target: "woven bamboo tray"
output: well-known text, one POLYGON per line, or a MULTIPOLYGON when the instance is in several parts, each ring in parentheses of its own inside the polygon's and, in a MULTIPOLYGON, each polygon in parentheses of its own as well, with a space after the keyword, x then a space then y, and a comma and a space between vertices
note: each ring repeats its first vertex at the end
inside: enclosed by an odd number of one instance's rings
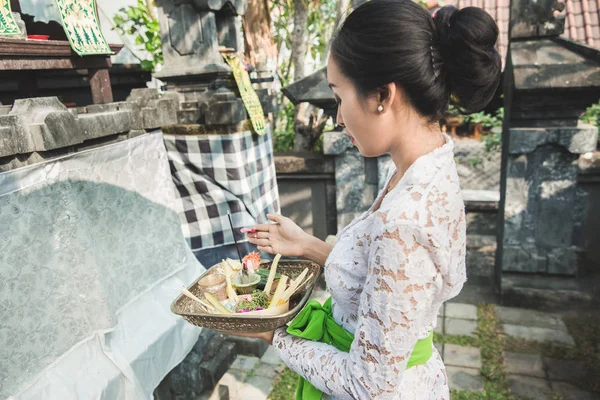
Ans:
MULTIPOLYGON (((302 260, 283 260, 278 263, 277 273, 286 275, 293 279, 300 275, 305 268, 309 268, 308 275, 314 274, 313 278, 306 284, 303 290, 290 298, 290 308, 288 312, 275 316, 248 316, 243 313, 227 315, 209 314, 200 311, 194 301, 183 295, 178 296, 170 307, 172 312, 183 317, 188 322, 197 326, 227 332, 244 332, 251 333, 271 331, 285 325, 299 313, 310 297, 320 275, 321 267, 314 262, 302 260)), ((201 298, 202 289, 198 286, 198 281, 209 274, 215 273, 218 268, 212 267, 187 288, 195 295, 201 298)), ((271 262, 261 263, 261 265, 271 267, 271 262)))

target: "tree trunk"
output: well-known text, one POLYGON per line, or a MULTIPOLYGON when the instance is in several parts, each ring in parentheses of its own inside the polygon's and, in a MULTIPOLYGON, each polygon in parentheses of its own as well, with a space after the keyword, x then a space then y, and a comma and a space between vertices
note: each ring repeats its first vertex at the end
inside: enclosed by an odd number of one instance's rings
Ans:
POLYGON ((156 8, 154 0, 146 0, 146 6, 148 10, 148 13, 152 20, 157 21, 156 8))
POLYGON ((277 66, 277 47, 273 40, 273 36, 271 32, 271 20, 267 0, 248 0, 247 10, 242 19, 244 33, 245 47, 245 56, 247 61, 258 69, 271 68, 275 69, 277 66))
POLYGON ((326 123, 329 118, 324 112, 308 103, 301 103, 296 108, 296 112, 294 128, 296 133, 295 136, 294 151, 312 151, 323 131, 326 123))
POLYGON ((339 27, 341 22, 347 15, 350 11, 351 4, 350 0, 337 0, 336 5, 336 17, 335 22, 333 28, 333 32, 328 32, 328 38, 326 46, 325 53, 323 56, 323 60, 327 60, 329 55, 332 35, 332 33, 336 31, 339 27))
POLYGON ((291 55, 292 61, 294 68, 294 81, 297 81, 305 77, 305 64, 307 52, 307 21, 308 13, 306 0, 294 0, 294 25, 291 55))
MULTIPOLYGON (((307 4, 307 0, 294 0, 294 25, 291 54, 291 59, 294 69, 294 81, 297 81, 305 77, 305 64, 307 52, 307 19, 308 15, 307 4)), ((307 113, 310 106, 307 102, 295 106, 294 124, 295 138, 294 147, 294 151, 307 151, 311 150, 311 131, 310 122, 306 118, 307 113)))

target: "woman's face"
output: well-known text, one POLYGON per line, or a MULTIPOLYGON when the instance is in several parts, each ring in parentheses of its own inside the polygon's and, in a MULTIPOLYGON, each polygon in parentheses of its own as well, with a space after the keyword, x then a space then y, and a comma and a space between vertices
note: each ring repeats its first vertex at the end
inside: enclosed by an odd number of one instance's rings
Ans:
POLYGON ((378 111, 378 107, 382 104, 377 95, 362 97, 358 94, 354 85, 349 79, 345 77, 339 69, 334 59, 330 56, 327 67, 327 75, 329 84, 333 91, 338 104, 337 117, 337 123, 345 127, 346 133, 364 157, 375 157, 387 153, 391 146, 393 138, 393 125, 390 120, 392 112, 384 107, 383 112, 378 111))

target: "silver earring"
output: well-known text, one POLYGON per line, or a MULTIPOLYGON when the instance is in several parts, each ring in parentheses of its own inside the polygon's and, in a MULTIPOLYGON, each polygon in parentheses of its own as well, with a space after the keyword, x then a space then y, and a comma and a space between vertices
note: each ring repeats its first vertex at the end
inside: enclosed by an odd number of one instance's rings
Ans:
POLYGON ((379 105, 377 109, 378 112, 381 113, 382 113, 384 109, 382 105, 379 105))

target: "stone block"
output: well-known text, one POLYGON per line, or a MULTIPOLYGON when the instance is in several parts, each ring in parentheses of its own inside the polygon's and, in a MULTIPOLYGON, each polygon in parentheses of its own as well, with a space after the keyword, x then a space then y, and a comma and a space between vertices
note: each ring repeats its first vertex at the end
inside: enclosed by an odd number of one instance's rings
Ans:
POLYGON ((177 124, 177 118, 178 104, 171 98, 163 98, 165 99, 151 100, 148 107, 142 108, 141 112, 144 129, 154 129, 169 125, 177 124))
POLYGON ((86 140, 103 137, 130 131, 132 128, 132 124, 130 112, 126 111, 110 111, 112 112, 107 112, 92 114, 84 114, 79 116, 77 122, 80 130, 84 135, 86 140))
POLYGON ((482 365, 481 357, 479 348, 449 344, 444 344, 444 364, 451 366, 473 368, 479 370, 482 365))
POLYGON ((235 399, 235 396, 245 383, 248 373, 249 372, 232 369, 230 369, 222 376, 217 385, 228 387, 230 397, 235 399))
POLYGON ((446 303, 444 303, 440 308, 437 315, 441 317, 444 317, 445 315, 446 303))
POLYGON ((170 385, 170 391, 175 395, 186 396, 184 395, 193 396, 197 395, 212 386, 198 373, 198 368, 201 363, 201 356, 194 352, 190 352, 184 360, 169 373, 170 385))
POLYGON ((184 99, 184 95, 178 92, 173 90, 171 90, 163 92, 160 98, 164 100, 169 100, 175 103, 178 110, 179 108, 180 110, 180 103, 185 100, 184 99))
POLYGON ((364 157, 355 149, 351 149, 335 159, 336 199, 338 230, 346 226, 356 217, 368 209, 372 204, 377 194, 377 184, 368 184, 365 182, 364 165, 364 157))
POLYGON ((203 361, 208 360, 214 358, 216 354, 222 351, 222 348, 228 337, 221 333, 217 333, 211 336, 204 346, 201 350, 198 345, 193 349, 197 349, 202 356, 203 361))
POLYGON ((538 378, 518 375, 508 375, 507 379, 511 393, 519 398, 536 399, 546 399, 551 392, 551 388, 549 383, 547 380, 538 378))
POLYGON ((262 356, 260 360, 263 363, 265 363, 277 366, 281 364, 282 362, 280 358, 276 352, 273 346, 269 346, 268 348, 262 356))
POLYGON ((248 379, 244 386, 242 387, 238 393, 238 399, 243 400, 247 399, 258 400, 266 400, 268 396, 272 390, 273 386, 273 380, 271 379, 260 376, 253 376, 248 379))
POLYGON ((234 362, 231 366, 232 369, 236 369, 247 372, 252 371, 259 362, 260 361, 258 357, 240 355, 236 358, 234 362))
POLYGON ((213 390, 209 390, 203 393, 198 396, 197 400, 229 400, 230 396, 228 387, 224 385, 217 385, 213 390))
POLYGON ((475 336, 475 331, 477 327, 476 321, 472 321, 452 318, 445 317, 444 327, 445 333, 451 335, 460 335, 475 336))
POLYGON ((35 151, 47 151, 62 148, 81 143, 85 140, 83 133, 78 131, 76 123, 76 117, 55 97, 38 97, 40 98, 21 99, 16 100, 9 114, 18 118, 10 120, 13 124, 20 153, 29 153, 35 151))
POLYGON ((557 129, 557 143, 567 149, 570 153, 577 154, 582 154, 595 151, 598 138, 598 128, 595 126, 587 124, 581 124, 576 127, 557 129))
POLYGON ((466 258, 467 276, 475 283, 480 283, 484 285, 489 285, 493 278, 494 273, 495 255, 496 251, 485 248, 467 248, 466 258))
POLYGON ((181 55, 188 55, 193 53, 195 49, 202 46, 202 27, 199 15, 191 4, 179 4, 171 12, 168 19, 169 23, 169 37, 171 46, 181 55))
POLYGON ((549 139, 549 134, 545 128, 511 128, 510 133, 509 154, 514 155, 531 153, 539 146, 546 144, 549 139))
POLYGON ((351 142, 344 132, 334 131, 324 132, 323 150, 324 154, 329 155, 339 155, 343 153, 348 149, 353 147, 351 142))
POLYGON ((473 305, 469 304, 452 303, 448 303, 446 306, 445 315, 446 317, 462 319, 471 320, 477 320, 477 307, 473 305))
POLYGON ((494 235, 470 234, 467 237, 467 242, 466 244, 467 248, 478 249, 484 249, 488 248, 495 251, 497 246, 497 241, 494 235))
POLYGON ((228 336, 227 339, 230 342, 235 343, 236 347, 236 353, 239 355, 244 355, 248 356, 261 357, 267 350, 269 346, 265 341, 260 339, 255 338, 232 336, 228 336))
MULTIPOLYGON (((526 272, 534 273, 539 272, 546 272, 547 268, 547 259, 542 255, 538 255, 537 247, 534 245, 521 244, 523 245, 510 245, 506 244, 503 249, 503 271, 526 272)), ((509 240, 505 236, 505 240, 509 240)))
POLYGON ((231 343, 224 343, 219 352, 217 352, 213 358, 203 361, 198 369, 200 377, 206 388, 213 388, 227 371, 229 367, 234 361, 236 356, 235 351, 235 345, 231 343))
MULTIPOLYGON (((102 104, 94 104, 86 106, 86 110, 85 114, 95 114, 100 113, 115 112, 119 111, 120 102, 112 102, 114 103, 102 104)), ((78 114, 82 114, 80 113, 78 112, 78 114)), ((75 111, 77 112, 76 108, 75 111)))
POLYGON ((156 388, 153 393, 153 400, 175 400, 170 388, 171 386, 170 376, 169 373, 160 383, 156 388))
POLYGON ((258 376, 264 377, 272 380, 276 377, 278 376, 277 366, 270 364, 259 362, 259 364, 255 367, 253 371, 253 375, 258 376))
POLYGON ((201 123, 201 119, 203 116, 202 112, 198 109, 187 109, 185 110, 181 110, 177 111, 178 123, 183 124, 197 124, 201 123))
POLYGON ((182 101, 180 104, 180 110, 191 110, 198 109, 199 107, 198 101, 182 101))
POLYGON ((562 319, 559 315, 520 308, 497 306, 496 308, 496 312, 500 320, 504 324, 517 325, 544 328, 557 330, 568 333, 568 330, 562 319))
POLYGON ((560 381, 577 382, 582 380, 588 374, 588 369, 585 363, 577 360, 565 360, 543 357, 543 362, 545 366, 548 378, 554 381, 560 381))
POLYGON ((575 247, 571 247, 567 248, 553 248, 548 251, 548 272, 552 274, 567 275, 576 275, 583 255, 583 250, 575 247))
POLYGON ((505 352, 504 355, 505 370, 507 374, 522 375, 544 378, 546 377, 543 366, 542 357, 538 354, 528 354, 505 352))
POLYGON ((599 397, 597 393, 588 392, 580 389, 570 384, 562 382, 552 382, 551 385, 552 390, 556 392, 562 396, 564 400, 597 400, 599 397))
POLYGON ((9 114, 12 109, 12 105, 0 105, 0 116, 4 116, 9 115, 9 114))
POLYGON ((437 318, 437 324, 434 330, 434 332, 441 334, 445 333, 444 332, 444 327, 443 325, 444 321, 443 317, 439 316, 437 318))
POLYGON ((214 102, 209 104, 205 116, 205 122, 209 125, 220 125, 235 124, 243 121, 249 118, 248 117, 244 105, 241 99, 230 99, 232 100, 214 102))
POLYGON ((479 371, 476 369, 448 366, 446 370, 449 382, 449 386, 451 390, 466 391, 479 391, 483 390, 484 386, 482 378, 479 375, 479 371))
POLYGON ((217 332, 214 330, 206 328, 203 328, 200 333, 197 341, 192 350, 202 355, 205 351, 206 347, 211 340, 217 335, 217 332))
POLYGON ((530 327, 518 325, 502 324, 502 328, 507 335, 528 340, 543 342, 551 342, 564 345, 574 346, 575 343, 571 335, 566 332, 554 329, 541 328, 537 327, 530 327))
POLYGON ((158 91, 156 89, 146 88, 134 88, 130 93, 126 100, 127 103, 134 103, 141 107, 147 106, 150 102, 150 101, 159 99, 160 96, 158 91))
POLYGON ((14 117, 6 116, 0 116, 0 157, 4 157, 19 154, 19 150, 18 143, 15 137, 15 133, 13 128, 11 125, 7 126, 6 125, 11 123, 6 120, 14 119, 14 117))

